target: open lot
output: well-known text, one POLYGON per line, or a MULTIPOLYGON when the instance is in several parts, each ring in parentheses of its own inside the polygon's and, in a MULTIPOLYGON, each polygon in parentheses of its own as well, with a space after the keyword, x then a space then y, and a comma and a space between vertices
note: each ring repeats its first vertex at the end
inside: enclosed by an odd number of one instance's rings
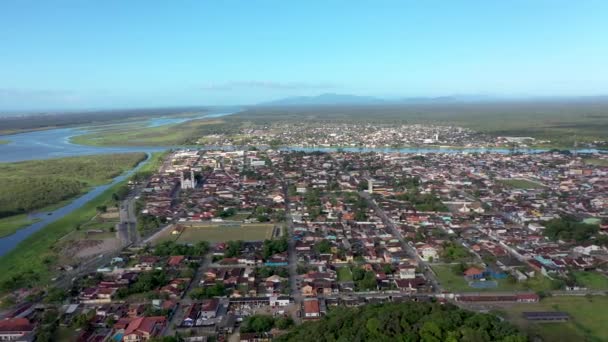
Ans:
POLYGON ((577 271, 572 273, 576 279, 578 283, 590 289, 597 290, 608 290, 608 277, 596 272, 586 271, 577 271))
POLYGON ((498 182, 502 183, 511 188, 520 189, 537 189, 545 187, 542 184, 524 179, 502 179, 498 182))
POLYGON ((608 166, 608 159, 593 158, 589 158, 584 160, 586 164, 596 166, 608 166))
POLYGON ((551 280, 543 276, 534 277, 524 282, 513 282, 508 279, 491 279, 492 281, 496 281, 498 283, 497 287, 487 288, 474 288, 470 286, 468 281, 463 276, 455 274, 452 269, 453 265, 432 265, 433 270, 439 279, 441 285, 446 291, 463 292, 492 292, 515 291, 546 291, 551 290, 551 280))
POLYGON ((549 297, 542 300, 537 304, 516 304, 503 308, 499 310, 511 321, 526 331, 533 336, 538 336, 542 337, 544 341, 604 341, 608 340, 608 329, 606 329, 605 322, 608 321, 608 311, 605 309, 608 304, 608 297, 601 296, 591 297, 572 297, 549 297), (570 322, 560 323, 534 323, 526 321, 522 316, 523 311, 563 311, 568 313, 571 317, 570 322))
POLYGON ((237 224, 233 225, 211 224, 202 224, 184 227, 182 234, 171 234, 171 230, 159 237, 156 242, 160 242, 170 240, 174 240, 181 243, 194 243, 202 241, 215 242, 221 242, 237 240, 248 241, 261 241, 267 239, 271 239, 274 225, 272 224, 237 224))

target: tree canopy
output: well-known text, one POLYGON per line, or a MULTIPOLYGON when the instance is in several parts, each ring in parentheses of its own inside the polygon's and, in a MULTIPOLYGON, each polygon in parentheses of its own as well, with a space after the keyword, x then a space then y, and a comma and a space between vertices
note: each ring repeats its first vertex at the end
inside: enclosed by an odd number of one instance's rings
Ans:
POLYGON ((594 236, 599 230, 599 226, 580 222, 570 218, 565 218, 563 219, 554 219, 547 222, 544 232, 545 236, 552 240, 557 240, 559 239, 568 241, 573 240, 580 243, 588 240, 594 236))
POLYGON ((503 322, 496 316, 463 310, 451 304, 410 302, 401 304, 396 303, 364 306, 359 308, 336 308, 329 312, 327 316, 316 322, 308 322, 294 328, 288 333, 277 338, 277 341, 417 341, 439 342, 476 341, 482 342, 487 341, 518 342, 528 341, 527 337, 507 322, 503 322))

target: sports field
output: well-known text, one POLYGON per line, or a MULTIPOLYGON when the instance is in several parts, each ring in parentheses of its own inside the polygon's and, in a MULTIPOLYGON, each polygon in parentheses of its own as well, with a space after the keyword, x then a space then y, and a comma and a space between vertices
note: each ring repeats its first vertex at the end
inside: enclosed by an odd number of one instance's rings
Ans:
POLYGON ((500 179, 499 182, 502 183, 511 188, 520 189, 537 189, 545 187, 540 183, 524 179, 500 179))
POLYGON ((233 225, 211 224, 199 224, 201 225, 186 226, 180 234, 173 234, 169 231, 158 239, 156 242, 171 240, 182 243, 195 243, 200 241, 217 242, 221 242, 237 240, 248 241, 260 241, 272 238, 274 224, 239 224, 233 225))
POLYGON ((578 297, 567 297, 549 297, 542 300, 537 304, 517 304, 501 310, 507 316, 508 320, 516 324, 529 333, 532 337, 539 336, 545 341, 608 341, 608 330, 605 325, 608 320, 608 313, 605 309, 608 304, 608 297, 602 296, 586 297, 582 296, 578 297), (523 311, 563 311, 568 313, 571 317, 570 321, 563 323, 535 323, 526 321, 522 316, 523 311))

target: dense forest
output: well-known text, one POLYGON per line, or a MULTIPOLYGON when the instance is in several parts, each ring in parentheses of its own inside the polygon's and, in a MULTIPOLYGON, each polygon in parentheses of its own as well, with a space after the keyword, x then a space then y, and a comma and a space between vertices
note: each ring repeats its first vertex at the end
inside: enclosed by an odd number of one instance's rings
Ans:
POLYGON ((497 316, 466 311, 450 304, 410 302, 401 304, 370 305, 357 308, 337 308, 330 311, 327 316, 316 322, 308 322, 294 328, 288 333, 277 338, 276 341, 342 341, 346 342, 365 341, 423 341, 427 342, 488 341, 519 342, 528 341, 527 337, 510 324, 502 321, 497 316))
POLYGON ((134 167, 146 158, 145 153, 126 153, 124 154, 100 155, 29 161, 10 163, 0 163, 0 218, 25 213, 70 199, 80 194, 89 187, 106 183, 123 172, 134 167))

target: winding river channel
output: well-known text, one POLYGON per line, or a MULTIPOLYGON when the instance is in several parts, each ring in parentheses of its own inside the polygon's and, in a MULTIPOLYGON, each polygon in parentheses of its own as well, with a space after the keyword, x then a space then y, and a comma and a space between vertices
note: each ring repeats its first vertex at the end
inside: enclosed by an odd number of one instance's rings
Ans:
MULTIPOLYGON (((70 138, 74 136, 87 133, 86 128, 61 128, 2 136, 0 136, 0 140, 9 140, 9 144, 0 144, 0 162, 11 162, 85 155, 133 152, 145 152, 149 154, 153 152, 163 151, 172 148, 184 148, 184 146, 145 146, 111 147, 86 146, 71 143, 70 138)), ((49 224, 71 213, 96 197, 110 187, 122 181, 128 177, 146 162, 146 160, 133 169, 115 178, 108 184, 92 188, 89 192, 66 205, 49 213, 38 213, 29 215, 39 220, 9 236, 0 238, 0 256, 4 255, 29 236, 49 224)), ((413 148, 341 148, 345 151, 356 152, 380 152, 423 153, 467 153, 482 152, 509 153, 509 149, 500 149, 468 148, 461 149, 439 148, 413 148)), ((178 118, 164 117, 145 120, 147 124, 150 127, 181 123, 196 119, 225 116, 236 113, 236 110, 224 110, 187 118, 178 118)), ((284 150, 307 151, 334 151, 338 148, 324 147, 293 147, 280 148, 284 150)), ((519 152, 530 153, 537 153, 547 151, 542 149, 530 149, 519 152)), ((582 153, 592 153, 598 151, 591 149, 578 151, 582 153)), ((210 147, 208 149, 220 148, 233 149, 234 147, 210 147)))

